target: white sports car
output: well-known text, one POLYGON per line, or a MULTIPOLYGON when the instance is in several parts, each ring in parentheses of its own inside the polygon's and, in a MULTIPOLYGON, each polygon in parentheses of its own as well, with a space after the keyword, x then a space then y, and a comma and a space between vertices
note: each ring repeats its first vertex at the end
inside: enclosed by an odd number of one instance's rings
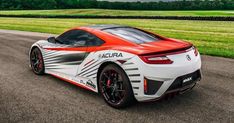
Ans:
POLYGON ((179 93, 192 89, 201 78, 201 62, 200 55, 197 49, 190 43, 174 39, 168 38, 140 29, 128 26, 112 25, 94 25, 92 26, 80 27, 69 30, 57 37, 51 37, 46 40, 40 40, 33 44, 30 50, 30 65, 34 73, 39 75, 44 73, 49 74, 86 89, 96 92, 100 92, 109 106, 116 108, 121 108, 127 106, 136 100, 139 101, 149 101, 159 99, 165 95, 179 93))

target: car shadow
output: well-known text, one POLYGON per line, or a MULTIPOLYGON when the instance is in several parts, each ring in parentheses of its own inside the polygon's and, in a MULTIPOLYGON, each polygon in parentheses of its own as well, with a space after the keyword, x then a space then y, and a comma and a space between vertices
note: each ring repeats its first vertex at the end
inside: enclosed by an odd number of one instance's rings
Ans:
POLYGON ((189 102, 197 100, 198 95, 199 95, 197 91, 193 90, 191 90, 183 94, 179 94, 174 96, 175 97, 168 97, 170 98, 164 97, 161 99, 156 101, 144 102, 140 102, 133 106, 132 107, 132 108, 137 107, 148 107, 152 108, 153 107, 159 109, 164 107, 165 106, 170 105, 174 107, 179 106, 181 103, 182 102, 188 101, 189 99, 189 102))
MULTIPOLYGON (((161 111, 171 109, 180 108, 185 106, 183 105, 193 105, 193 102, 195 102, 202 99, 199 99, 199 93, 196 88, 187 92, 186 93, 177 95, 172 98, 163 98, 159 100, 155 101, 145 102, 136 102, 132 105, 128 107, 123 109, 119 109, 118 111, 124 110, 125 111, 133 112, 138 111, 142 113, 144 112, 153 111, 161 111)), ((103 104, 104 108, 102 109, 106 109, 109 110, 110 108, 104 101, 101 95, 97 93, 87 90, 77 86, 70 83, 57 78, 50 75, 45 75, 45 77, 62 86, 66 88, 68 88, 78 94, 81 94, 88 97, 89 99, 94 100, 100 102, 100 101, 102 102, 97 104, 103 104)))

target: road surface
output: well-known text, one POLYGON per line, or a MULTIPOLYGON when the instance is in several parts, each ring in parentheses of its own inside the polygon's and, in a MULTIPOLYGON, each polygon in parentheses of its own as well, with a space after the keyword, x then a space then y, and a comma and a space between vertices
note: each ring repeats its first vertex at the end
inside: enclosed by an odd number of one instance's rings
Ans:
POLYGON ((51 35, 47 34, 15 31, 0 30, 0 123, 11 122, 76 122, 115 123, 128 122, 141 123, 162 122, 166 123, 177 122, 179 123, 192 122, 196 123, 201 122, 205 123, 210 122, 234 123, 234 59, 223 58, 207 56, 202 56, 203 66, 203 80, 191 91, 182 95, 177 96, 173 99, 147 103, 138 103, 128 108, 120 110, 114 109, 106 105, 104 101, 100 95, 88 91, 48 75, 38 76, 33 73, 28 66, 28 52, 31 45, 39 39, 44 39, 51 35))

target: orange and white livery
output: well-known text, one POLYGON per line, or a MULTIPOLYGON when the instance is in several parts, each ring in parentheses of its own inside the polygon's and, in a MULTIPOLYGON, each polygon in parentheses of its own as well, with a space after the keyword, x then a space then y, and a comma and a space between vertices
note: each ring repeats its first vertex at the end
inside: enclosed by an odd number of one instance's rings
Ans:
POLYGON ((49 74, 86 89, 96 92, 100 92, 109 106, 116 108, 121 108, 127 106, 136 100, 139 101, 147 101, 159 99, 165 95, 172 93, 179 93, 192 89, 201 78, 201 62, 200 55, 197 49, 190 43, 174 39, 168 38, 140 29, 128 26, 114 25, 94 25, 92 26, 80 27, 69 30, 57 37, 51 37, 46 40, 40 40, 33 44, 30 51, 30 64, 35 74, 49 74))

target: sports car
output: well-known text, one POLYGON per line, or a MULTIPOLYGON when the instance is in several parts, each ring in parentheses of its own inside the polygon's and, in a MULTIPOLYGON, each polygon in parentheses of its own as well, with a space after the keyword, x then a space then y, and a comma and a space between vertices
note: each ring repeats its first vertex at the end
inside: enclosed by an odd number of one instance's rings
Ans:
POLYGON ((169 38, 141 29, 133 27, 120 25, 93 25, 89 26, 78 27, 71 29, 56 37, 50 37, 46 40, 40 40, 36 42, 31 46, 29 54, 30 62, 30 66, 35 74, 40 75, 45 74, 49 74, 56 77, 86 89, 101 94, 107 104, 115 108, 122 108, 130 105, 135 101, 150 101, 160 99, 166 95, 182 93, 192 89, 201 78, 201 59, 198 50, 191 43, 175 39, 169 38))

